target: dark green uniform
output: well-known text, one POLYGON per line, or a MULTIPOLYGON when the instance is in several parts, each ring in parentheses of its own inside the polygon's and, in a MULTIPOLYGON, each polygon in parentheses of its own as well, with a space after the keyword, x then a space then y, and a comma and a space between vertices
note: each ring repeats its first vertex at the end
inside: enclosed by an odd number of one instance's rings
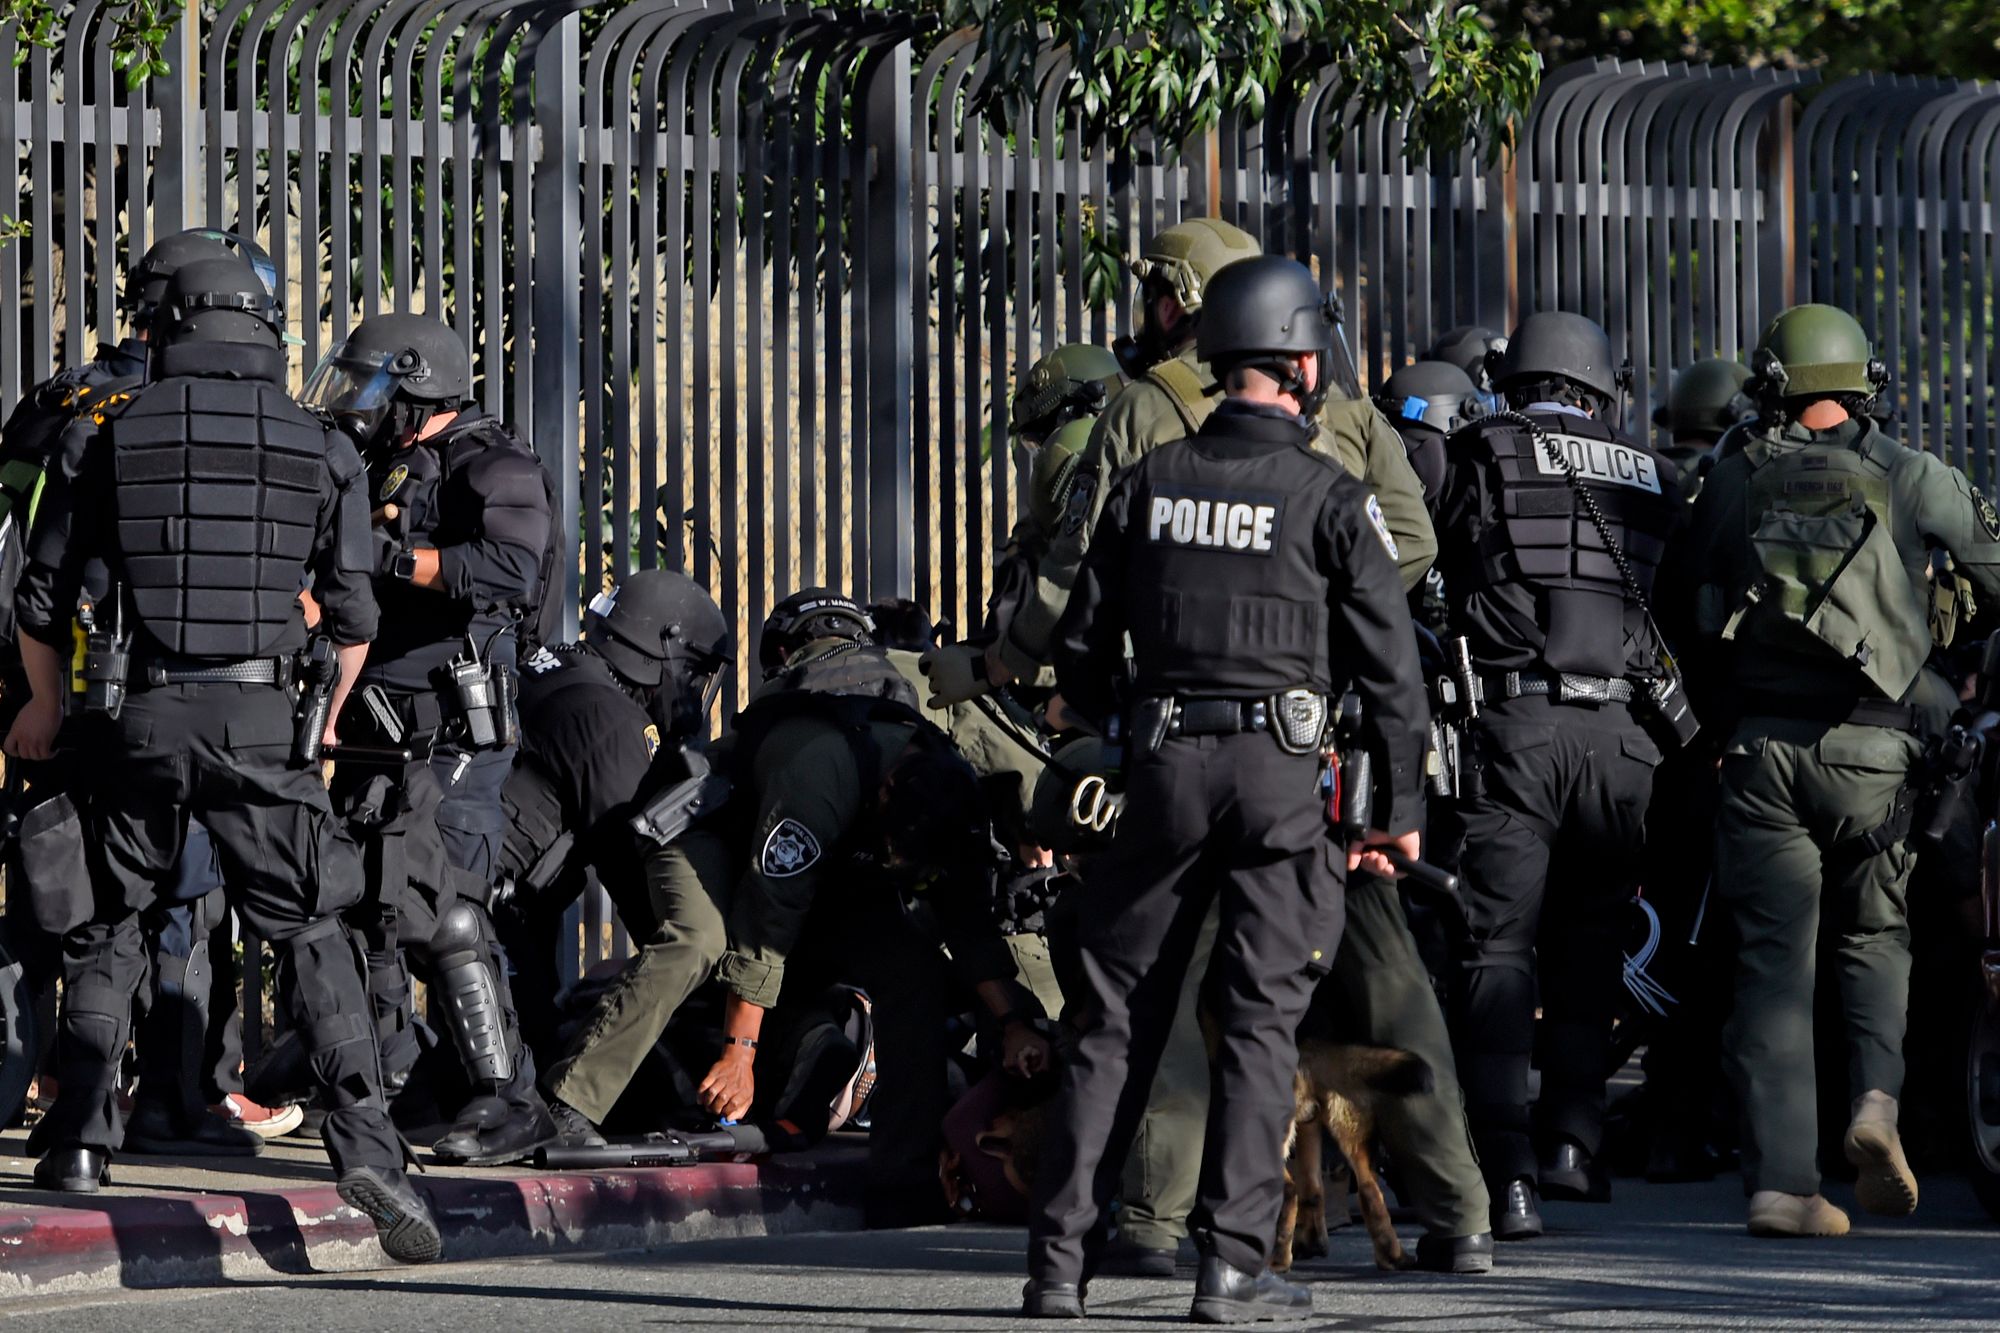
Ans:
POLYGON ((1914 856, 1890 818, 1921 754, 1917 681, 1930 647, 1925 572, 1931 549, 1942 547, 1981 594, 2000 594, 2000 517, 1957 469, 1889 440, 1865 417, 1823 432, 1766 426, 1716 465, 1695 507, 1689 532, 1698 624, 1714 657, 1703 684, 1709 724, 1735 719, 1722 766, 1715 891, 1730 906, 1740 938, 1735 1008, 1725 1033, 1725 1057, 1745 1109, 1745 1190, 1812 1196, 1819 1186, 1812 1027, 1814 958, 1822 915, 1835 950, 1841 1006, 1847 1022, 1850 1092, 1899 1094, 1910 961, 1905 891, 1914 856))

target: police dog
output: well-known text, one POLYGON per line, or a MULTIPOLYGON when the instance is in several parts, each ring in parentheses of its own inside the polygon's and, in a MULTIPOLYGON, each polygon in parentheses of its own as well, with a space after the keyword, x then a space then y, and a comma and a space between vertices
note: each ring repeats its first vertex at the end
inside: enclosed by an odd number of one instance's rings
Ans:
POLYGON ((1309 1038, 1302 1041, 1294 1085, 1295 1116, 1286 1136, 1284 1199, 1270 1265, 1276 1272, 1289 1270, 1295 1253, 1311 1258, 1328 1253, 1327 1203, 1321 1162, 1323 1136, 1330 1132, 1349 1165, 1378 1269, 1394 1271, 1412 1266, 1415 1260, 1405 1252, 1396 1234, 1370 1152, 1378 1109, 1384 1101, 1430 1090, 1433 1073, 1421 1059, 1401 1049, 1341 1044, 1309 1038))

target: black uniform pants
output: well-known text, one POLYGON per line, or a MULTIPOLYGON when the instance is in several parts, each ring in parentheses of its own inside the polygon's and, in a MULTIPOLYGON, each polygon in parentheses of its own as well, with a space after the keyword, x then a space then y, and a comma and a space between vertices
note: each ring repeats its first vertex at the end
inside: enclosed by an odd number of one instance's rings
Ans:
POLYGON ((1079 896, 1077 934, 1084 992, 1070 1002, 1066 1017, 1080 1032, 1077 1051, 1065 1068, 1036 1182, 1030 1221, 1029 1273, 1051 1281, 1086 1280, 1104 1233, 1105 1210, 1115 1191, 1172 1022, 1178 994, 1210 903, 1219 903, 1220 923, 1208 980, 1219 1038, 1198 1197, 1188 1226, 1198 1246, 1240 1269, 1261 1270, 1272 1244, 1282 1195, 1282 1143, 1292 1112, 1297 1028, 1314 988, 1305 968, 1316 950, 1331 959, 1339 942, 1345 860, 1316 794, 1317 758, 1283 754, 1264 733, 1175 739, 1130 765, 1125 806, 1114 845, 1093 864, 1088 889, 1079 896))
POLYGON ((142 923, 152 947, 153 974, 150 1004, 136 1039, 140 1098, 156 1099, 175 1114, 187 1115, 241 1090, 242 1053, 232 919, 222 894, 220 863, 209 833, 198 820, 189 820, 169 902, 144 913, 142 923))
POLYGON ((292 708, 284 692, 269 686, 214 684, 137 689, 130 695, 100 758, 118 777, 99 786, 84 814, 96 910, 93 920, 63 940, 65 990, 59 1056, 59 1094, 48 1142, 114 1148, 123 1140, 114 1097, 117 1064, 129 1035, 133 994, 148 972, 139 912, 170 895, 191 814, 206 824, 220 859, 227 898, 247 929, 270 942, 277 955, 278 994, 307 1043, 313 1068, 331 1107, 323 1138, 336 1169, 359 1164, 400 1170, 403 1149, 387 1117, 359 950, 337 914, 361 895, 360 865, 353 846, 341 836, 317 773, 291 768, 292 708))
POLYGON ((1474 1141, 1491 1188, 1539 1171, 1530 1128, 1528 1085, 1531 1056, 1543 1074, 1534 1130, 1545 1140, 1566 1135, 1594 1154, 1600 1146, 1612 1025, 1621 990, 1622 940, 1639 871, 1645 816, 1660 751, 1623 706, 1558 705, 1534 696, 1487 706, 1473 730, 1485 790, 1455 806, 1464 841, 1460 867, 1469 938, 1462 942, 1453 989, 1453 1038, 1474 1141), (1537 961, 1543 1022, 1536 1038, 1537 961))

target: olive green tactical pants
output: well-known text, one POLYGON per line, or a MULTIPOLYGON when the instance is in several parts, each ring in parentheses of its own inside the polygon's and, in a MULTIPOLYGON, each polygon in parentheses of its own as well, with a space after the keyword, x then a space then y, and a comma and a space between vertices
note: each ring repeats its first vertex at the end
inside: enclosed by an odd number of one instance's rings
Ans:
POLYGON ((1722 763, 1714 883, 1733 913, 1740 941, 1733 1012, 1724 1031, 1724 1059, 1744 1111, 1743 1172, 1746 1193, 1767 1189, 1808 1196, 1819 1190, 1813 1011, 1816 960, 1822 919, 1835 955, 1841 1007, 1846 1020, 1850 1098, 1873 1089, 1900 1095, 1910 965, 1906 888, 1915 856, 1902 842, 1872 857, 1840 845, 1880 827, 1922 751, 1916 736, 1884 728, 1750 717, 1740 726, 1722 763))
POLYGON ((595 1122, 601 1122, 610 1112, 680 1005, 710 976, 727 947, 727 916, 734 861, 722 840, 706 830, 692 830, 674 844, 647 857, 646 874, 652 909, 658 925, 612 988, 600 1000, 590 1020, 565 1055, 548 1073, 548 1090, 595 1122))
MULTIPOLYGON (((1346 925, 1326 987, 1336 988, 1343 1037, 1410 1050, 1433 1070, 1434 1090, 1381 1106, 1377 1130, 1393 1156, 1401 1188, 1428 1233, 1452 1238, 1490 1231, 1489 1198, 1471 1142, 1446 1025, 1393 883, 1357 874, 1346 888, 1346 925)), ((1184 1235, 1198 1184, 1208 1101, 1209 1066, 1195 1011, 1217 920, 1211 913, 1181 993, 1173 1034, 1156 1077, 1147 1111, 1125 1171, 1120 1236, 1144 1248, 1173 1249, 1184 1235)))

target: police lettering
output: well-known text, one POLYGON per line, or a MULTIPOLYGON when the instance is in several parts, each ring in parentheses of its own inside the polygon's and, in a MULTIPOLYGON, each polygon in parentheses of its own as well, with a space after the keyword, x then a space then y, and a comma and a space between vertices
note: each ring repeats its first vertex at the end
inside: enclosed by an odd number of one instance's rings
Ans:
POLYGON ((1272 552, 1277 520, 1277 505, 1219 499, 1155 494, 1150 501, 1149 537, 1153 542, 1170 541, 1174 544, 1259 554, 1272 552))
MULTIPOLYGON (((1582 480, 1627 486, 1656 494, 1662 493, 1655 460, 1644 451, 1618 442, 1589 439, 1569 435, 1553 434, 1545 437, 1582 480)), ((1535 448, 1534 457, 1538 471, 1545 475, 1561 475, 1564 469, 1549 453, 1547 448, 1535 448)))

